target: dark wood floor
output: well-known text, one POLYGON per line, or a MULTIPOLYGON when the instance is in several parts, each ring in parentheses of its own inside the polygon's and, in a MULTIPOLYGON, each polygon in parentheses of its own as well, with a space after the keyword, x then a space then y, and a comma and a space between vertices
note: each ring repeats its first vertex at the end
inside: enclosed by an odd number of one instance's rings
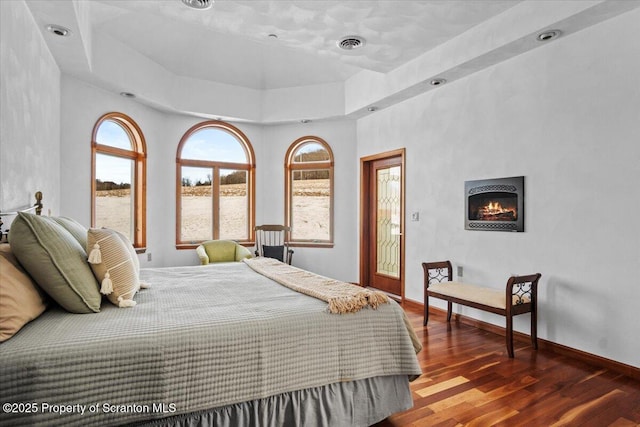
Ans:
POLYGON ((508 359, 503 336, 457 322, 446 323, 444 316, 430 316, 428 327, 422 327, 422 313, 407 307, 407 313, 424 348, 418 356, 424 374, 411 384, 414 401, 413 409, 395 415, 375 426, 380 427, 405 426, 550 426, 640 426, 640 381, 545 350, 534 351, 528 343, 515 341, 515 359, 508 359))

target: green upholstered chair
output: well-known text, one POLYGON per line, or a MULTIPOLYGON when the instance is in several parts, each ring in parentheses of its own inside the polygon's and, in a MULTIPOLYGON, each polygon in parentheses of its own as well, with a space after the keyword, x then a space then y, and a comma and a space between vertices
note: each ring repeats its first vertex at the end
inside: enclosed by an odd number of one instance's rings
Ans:
POLYGON ((213 240, 209 241, 206 241, 196 248, 196 252, 200 260, 202 265, 219 262, 237 262, 243 259, 252 257, 251 253, 248 249, 234 241, 228 240, 213 240))

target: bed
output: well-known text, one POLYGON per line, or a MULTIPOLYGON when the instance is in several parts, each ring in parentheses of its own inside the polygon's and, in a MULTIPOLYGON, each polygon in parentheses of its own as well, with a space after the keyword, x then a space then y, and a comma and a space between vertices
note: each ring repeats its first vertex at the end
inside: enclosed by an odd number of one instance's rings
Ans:
POLYGON ((327 302, 286 287, 241 262, 201 266, 141 269, 139 278, 151 286, 135 294, 136 307, 124 308, 103 302, 98 313, 72 314, 52 302, 49 308, 0 345, 0 402, 5 405, 0 413, 0 425, 169 425, 352 426, 368 426, 413 405, 408 382, 422 374, 415 353, 420 349, 401 309, 393 300, 346 314, 330 314, 327 302))

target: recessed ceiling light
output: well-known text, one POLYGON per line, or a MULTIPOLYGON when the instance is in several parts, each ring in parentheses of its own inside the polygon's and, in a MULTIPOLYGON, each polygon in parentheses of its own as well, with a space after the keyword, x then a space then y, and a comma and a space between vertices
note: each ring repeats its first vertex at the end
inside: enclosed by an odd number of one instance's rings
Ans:
POLYGON ((539 34, 538 33, 537 40, 540 41, 548 41, 557 38, 561 33, 561 31, 557 30, 549 30, 551 31, 546 31, 539 34))
POLYGON ((272 33, 268 35, 268 38, 273 39, 277 39, 278 37, 278 35, 274 33, 272 33))
POLYGON ((440 78, 434 78, 436 79, 432 79, 429 83, 433 86, 438 86, 443 84, 446 83, 446 79, 440 78))
POLYGON ((375 106, 371 106, 367 108, 367 111, 372 112, 379 110, 377 109, 379 108, 375 106))
POLYGON ((58 25, 54 24, 51 24, 46 27, 47 31, 48 31, 55 35, 63 37, 70 36, 72 31, 65 27, 58 25))
POLYGON ((182 3, 189 7, 193 9, 200 10, 205 10, 209 9, 213 6, 214 2, 214 0, 182 0, 182 3))
POLYGON ((135 98, 136 96, 135 94, 128 92, 120 92, 120 95, 126 98, 135 98))
POLYGON ((340 49, 347 50, 352 50, 357 49, 362 47, 366 45, 366 40, 358 35, 353 35, 343 37, 337 41, 337 45, 340 49))

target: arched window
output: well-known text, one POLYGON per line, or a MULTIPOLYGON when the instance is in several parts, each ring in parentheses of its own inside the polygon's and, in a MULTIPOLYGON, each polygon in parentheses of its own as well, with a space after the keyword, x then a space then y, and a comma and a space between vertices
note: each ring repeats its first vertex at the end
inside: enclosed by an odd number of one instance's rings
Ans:
POLYGON ((295 141, 288 149, 285 161, 286 190, 285 207, 285 224, 291 228, 289 242, 298 245, 321 246, 333 244, 333 178, 334 162, 332 150, 323 139, 313 136, 306 136, 295 141))
POLYGON ((202 241, 213 239, 224 239, 248 242, 253 241, 253 228, 255 221, 255 165, 253 149, 247 137, 236 127, 221 121, 207 121, 195 125, 186 132, 179 143, 176 160, 177 168, 176 198, 177 234, 176 245, 180 248, 189 248, 202 241))
POLYGON ((92 140, 91 226, 112 228, 126 235, 137 249, 144 250, 146 242, 146 146, 143 134, 137 124, 127 115, 116 112, 111 112, 100 117, 93 129, 92 140))

